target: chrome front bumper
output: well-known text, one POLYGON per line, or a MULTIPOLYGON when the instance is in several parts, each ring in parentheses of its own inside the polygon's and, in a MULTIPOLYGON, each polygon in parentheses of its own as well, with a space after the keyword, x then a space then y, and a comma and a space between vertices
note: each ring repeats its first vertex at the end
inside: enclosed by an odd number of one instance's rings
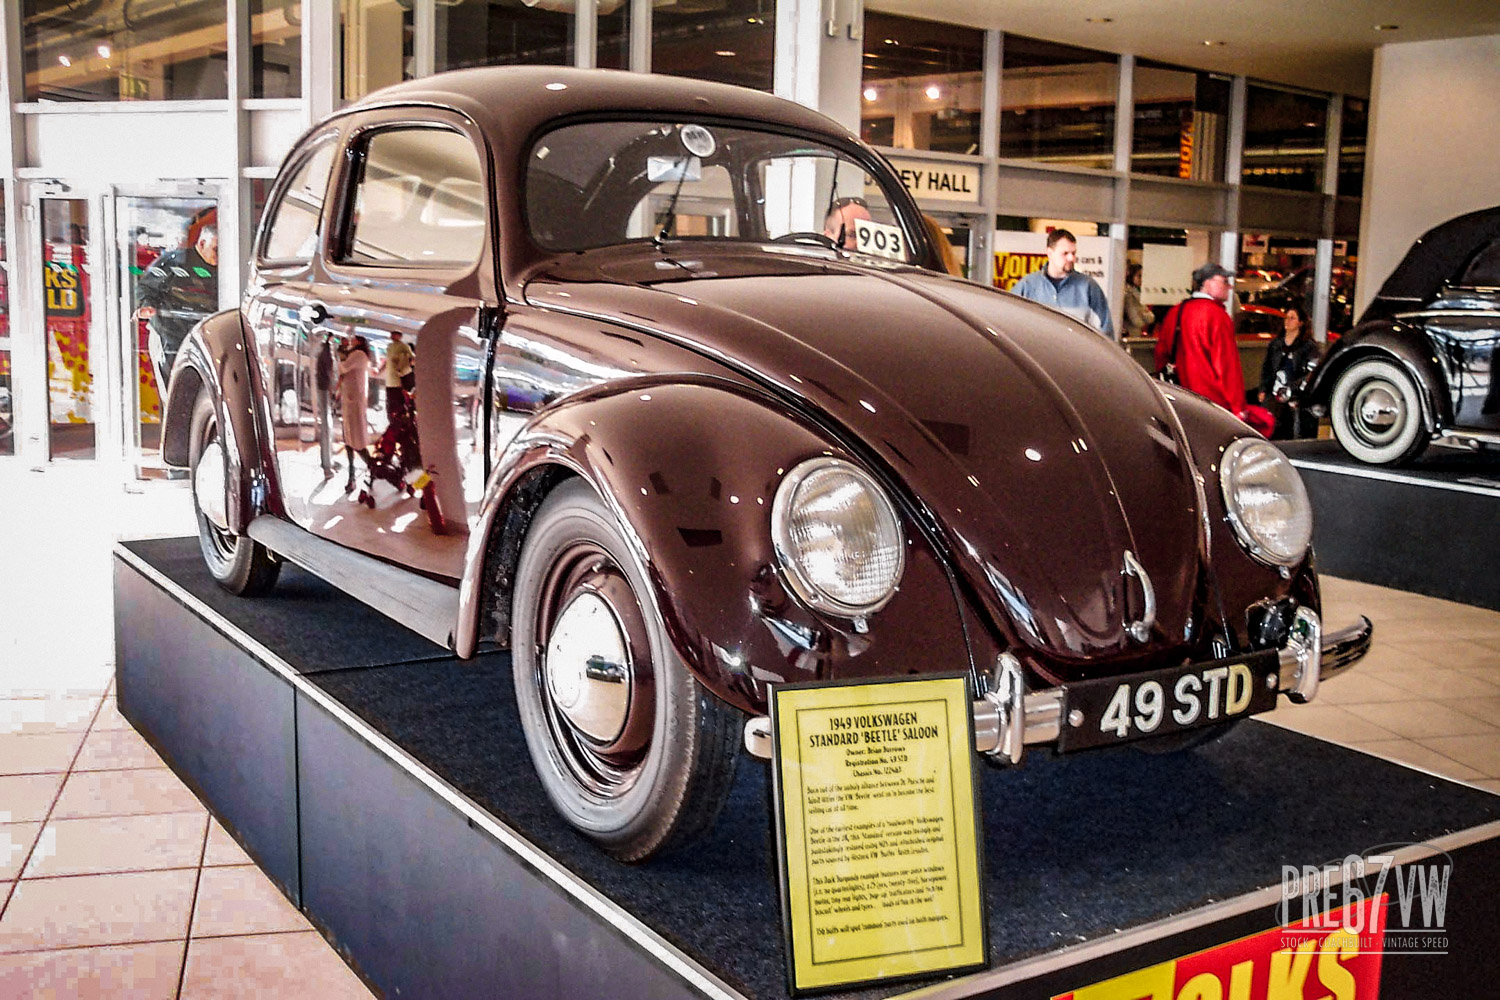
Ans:
MULTIPOLYGON (((1026 693, 1021 665, 1015 656, 1006 652, 999 657, 989 690, 972 704, 976 751, 1013 763, 1020 763, 1025 746, 1053 743, 1058 739, 1063 723, 1064 692, 1060 687, 1026 693)), ((1279 652, 1280 662, 1279 690, 1295 703, 1307 703, 1315 697, 1320 683, 1346 671, 1368 651, 1373 633, 1372 623, 1362 615, 1357 622, 1332 633, 1324 633, 1319 616, 1303 607, 1296 612, 1289 640, 1279 652)), ((756 716, 747 722, 744 733, 745 750, 757 758, 769 760, 772 755, 772 736, 769 716, 756 716)))

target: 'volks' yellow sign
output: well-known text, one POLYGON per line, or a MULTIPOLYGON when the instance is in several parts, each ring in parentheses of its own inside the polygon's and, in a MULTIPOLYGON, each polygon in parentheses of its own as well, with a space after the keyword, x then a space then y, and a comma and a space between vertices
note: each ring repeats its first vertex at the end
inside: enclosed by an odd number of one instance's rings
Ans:
POLYGON ((774 688, 771 700, 783 903, 794 992, 984 965, 986 933, 981 891, 969 697, 963 676, 872 683, 774 688))

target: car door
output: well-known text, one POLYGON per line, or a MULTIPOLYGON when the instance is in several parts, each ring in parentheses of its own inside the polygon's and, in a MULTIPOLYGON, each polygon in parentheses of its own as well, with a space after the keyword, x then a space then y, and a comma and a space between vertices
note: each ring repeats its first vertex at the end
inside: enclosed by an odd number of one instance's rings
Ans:
POLYGON ((1483 247, 1452 286, 1446 286, 1435 301, 1415 318, 1425 330, 1443 364, 1450 383, 1455 426, 1482 429, 1500 429, 1500 384, 1493 372, 1500 335, 1500 240, 1483 247))
MULTIPOLYGON (((252 271, 243 300, 243 313, 255 342, 255 355, 276 457, 278 483, 296 469, 295 455, 303 449, 303 424, 312 411, 301 402, 309 390, 299 369, 299 354, 308 332, 302 311, 315 279, 325 203, 338 143, 338 130, 331 128, 309 138, 293 152, 270 196, 255 252, 252 271)), ((303 515, 303 497, 299 492, 280 489, 276 493, 286 514, 296 520, 303 515)))
POLYGON ((320 272, 308 286, 296 369, 313 383, 313 432, 303 434, 303 448, 283 451, 285 490, 301 500, 296 520, 317 535, 433 576, 455 579, 461 575, 470 519, 476 514, 484 484, 481 384, 495 304, 486 152, 483 140, 462 117, 430 109, 386 109, 361 115, 349 125, 320 272), (317 371, 326 344, 336 372, 326 416, 317 401, 317 371), (369 364, 349 364, 351 352, 368 351, 369 364), (329 440, 332 472, 324 470, 322 443, 329 440))

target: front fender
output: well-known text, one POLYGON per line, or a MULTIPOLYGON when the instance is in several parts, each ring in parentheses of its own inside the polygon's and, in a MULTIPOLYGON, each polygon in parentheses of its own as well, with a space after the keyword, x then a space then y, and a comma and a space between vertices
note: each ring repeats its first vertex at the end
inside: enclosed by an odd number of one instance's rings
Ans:
POLYGON ((457 652, 469 656, 481 637, 508 642, 511 581, 531 514, 561 476, 585 477, 612 510, 653 583, 653 597, 675 648, 693 674, 718 696, 746 711, 765 711, 766 684, 971 669, 952 575, 913 523, 905 522, 906 566, 897 595, 858 631, 855 623, 815 613, 797 602, 783 584, 770 537, 772 499, 784 473, 807 458, 826 453, 857 462, 814 427, 740 383, 709 377, 675 378, 670 384, 651 377, 614 382, 577 394, 538 415, 511 443, 491 480, 470 545, 461 592, 457 652))
POLYGON ((1453 409, 1447 380, 1426 336, 1421 330, 1399 321, 1383 319, 1364 323, 1339 340, 1311 374, 1300 393, 1304 405, 1328 406, 1337 379, 1350 365, 1367 358, 1378 357, 1390 360, 1405 368, 1416 384, 1432 427, 1450 426, 1453 409))
POLYGON ((1320 596, 1312 550, 1286 574, 1251 557, 1238 540, 1228 516, 1221 483, 1220 462, 1225 450, 1236 440, 1254 435, 1252 430, 1218 406, 1193 394, 1169 388, 1163 390, 1182 428, 1202 485, 1201 499, 1209 573, 1205 607, 1217 616, 1231 647, 1239 651, 1255 646, 1250 625, 1264 605, 1289 597, 1321 614, 1320 596))
POLYGON ((250 372, 250 340, 238 310, 226 310, 205 318, 194 327, 180 348, 170 377, 164 409, 162 440, 162 459, 169 465, 186 468, 190 461, 192 413, 199 393, 207 390, 217 410, 226 460, 226 508, 231 530, 242 533, 256 512, 252 491, 257 471, 262 468, 262 449, 257 429, 255 394, 250 372))

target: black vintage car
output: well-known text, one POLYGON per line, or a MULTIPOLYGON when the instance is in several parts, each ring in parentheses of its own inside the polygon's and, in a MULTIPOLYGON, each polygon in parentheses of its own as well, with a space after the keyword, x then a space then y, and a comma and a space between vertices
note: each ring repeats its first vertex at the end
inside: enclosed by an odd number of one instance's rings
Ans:
POLYGON ((1414 243, 1351 332, 1341 339, 1302 388, 1303 403, 1329 415, 1337 440, 1350 455, 1370 464, 1398 464, 1414 460, 1434 438, 1452 438, 1475 446, 1500 444, 1500 382, 1491 376, 1500 334, 1500 206, 1461 216, 1435 227, 1414 243))

